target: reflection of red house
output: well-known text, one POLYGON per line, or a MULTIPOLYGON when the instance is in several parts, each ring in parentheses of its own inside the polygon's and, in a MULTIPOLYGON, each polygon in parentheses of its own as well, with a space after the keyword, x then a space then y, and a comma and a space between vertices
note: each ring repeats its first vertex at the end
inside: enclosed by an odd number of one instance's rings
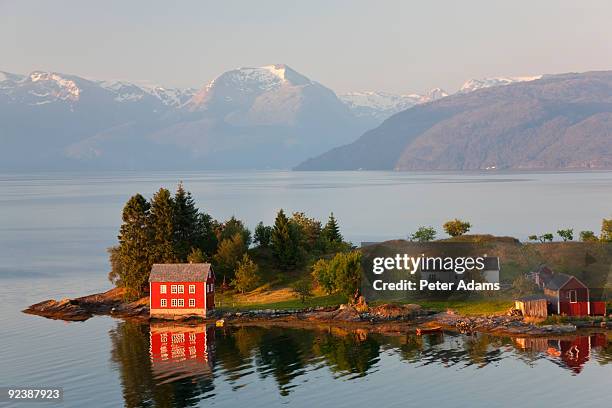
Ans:
POLYGON ((522 349, 541 352, 546 354, 561 365, 568 368, 577 374, 581 372, 584 366, 590 359, 592 349, 606 346, 607 342, 606 335, 601 333, 595 333, 587 336, 578 336, 571 338, 558 339, 536 338, 516 338, 515 343, 522 349))
POLYGON ((152 323, 150 327, 150 354, 153 371, 157 378, 166 378, 171 379, 185 375, 197 375, 210 374, 210 368, 209 363, 214 342, 214 331, 212 327, 208 328, 204 325, 194 326, 188 326, 165 323, 152 323))
POLYGON ((536 282, 543 290, 548 301, 551 313, 562 314, 569 316, 584 316, 600 312, 600 302, 590 302, 589 288, 577 278, 573 276, 561 273, 556 273, 547 267, 542 267, 535 275, 536 282))
POLYGON ((187 264, 153 264, 149 279, 150 287, 150 316, 164 317, 176 315, 194 315, 206 317, 207 311, 214 309, 214 282, 215 278, 210 263, 191 263, 187 264))

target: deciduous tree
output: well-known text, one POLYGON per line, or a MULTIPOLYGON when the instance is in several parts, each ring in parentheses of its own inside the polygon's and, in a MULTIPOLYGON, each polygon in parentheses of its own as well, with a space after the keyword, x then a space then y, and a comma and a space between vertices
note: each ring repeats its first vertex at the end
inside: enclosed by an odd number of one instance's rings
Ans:
POLYGON ((573 229, 561 229, 557 231, 557 233, 563 240, 564 241, 572 241, 574 237, 573 236, 573 229))
POLYGON ((232 281, 232 285, 237 290, 242 293, 250 291, 256 288, 260 281, 258 266, 253 262, 249 255, 245 253, 240 261, 238 261, 236 268, 235 277, 232 281))
POLYGON ((468 232, 471 228, 471 223, 457 219, 447 221, 447 222, 443 224, 443 228, 446 233, 452 237, 463 235, 468 232))
POLYGON ((418 242, 426 242, 433 241, 436 236, 436 230, 432 227, 420 226, 417 231, 410 235, 410 240, 418 242))

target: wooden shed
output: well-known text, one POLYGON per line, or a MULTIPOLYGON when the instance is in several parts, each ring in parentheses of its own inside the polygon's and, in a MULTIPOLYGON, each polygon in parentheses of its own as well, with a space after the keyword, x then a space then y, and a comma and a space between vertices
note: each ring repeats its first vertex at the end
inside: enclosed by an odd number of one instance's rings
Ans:
POLYGON ((520 310, 523 316, 530 317, 538 317, 547 318, 547 298, 543 295, 537 294, 519 298, 515 300, 515 309, 520 310))

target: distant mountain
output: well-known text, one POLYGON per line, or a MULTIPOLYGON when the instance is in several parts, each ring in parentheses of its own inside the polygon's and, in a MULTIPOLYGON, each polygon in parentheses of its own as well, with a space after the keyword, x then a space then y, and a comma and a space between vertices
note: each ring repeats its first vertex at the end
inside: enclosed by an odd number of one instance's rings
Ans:
POLYGON ((467 93, 472 92, 477 90, 491 87, 508 85, 513 83, 522 82, 526 82, 536 80, 542 78, 541 74, 540 76, 507 77, 497 77, 481 79, 472 79, 465 82, 462 86, 458 92, 461 93, 467 93))
POLYGON ((352 92, 339 95, 339 97, 357 117, 366 117, 381 122, 394 114, 418 104, 429 102, 449 95, 440 88, 436 88, 426 94, 408 94, 404 95, 378 91, 372 91, 352 92))
POLYGON ((414 106, 389 118, 376 128, 366 132, 356 141, 308 160, 297 166, 297 170, 344 170, 365 169, 388 170, 461 170, 496 169, 579 169, 612 168, 612 71, 542 76, 538 79, 520 80, 469 81, 460 92, 433 102, 414 106))
POLYGON ((124 169, 156 169, 177 168, 200 169, 233 168, 289 168, 308 157, 354 140, 357 135, 379 123, 373 119, 356 117, 334 92, 284 65, 272 65, 258 68, 241 68, 223 73, 199 90, 140 86, 132 83, 90 80, 72 75, 37 71, 25 76, 6 73, 0 73, 0 130, 4 146, 0 153, 0 169, 99 168, 124 169))

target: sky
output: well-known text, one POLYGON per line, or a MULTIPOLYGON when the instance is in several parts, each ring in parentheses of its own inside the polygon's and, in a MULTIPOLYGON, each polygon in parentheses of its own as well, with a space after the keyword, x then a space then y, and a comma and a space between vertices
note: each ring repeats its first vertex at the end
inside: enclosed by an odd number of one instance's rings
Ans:
POLYGON ((117 79, 183 87, 199 87, 225 71, 239 67, 283 63, 338 92, 376 90, 399 93, 422 92, 437 87, 453 92, 469 79, 496 76, 516 76, 612 69, 612 1, 519 0, 507 1, 384 1, 265 1, 164 1, 0 0, 0 71, 28 73, 34 70, 54 71, 99 79, 117 79))

